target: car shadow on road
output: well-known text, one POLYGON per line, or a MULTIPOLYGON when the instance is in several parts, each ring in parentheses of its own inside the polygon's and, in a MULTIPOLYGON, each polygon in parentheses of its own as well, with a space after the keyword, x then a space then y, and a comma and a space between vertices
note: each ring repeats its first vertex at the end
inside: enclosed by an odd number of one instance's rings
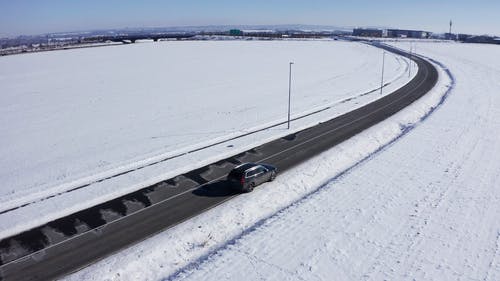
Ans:
POLYGON ((197 189, 192 192, 194 195, 205 197, 225 197, 232 196, 242 193, 237 190, 231 187, 230 182, 226 180, 221 180, 213 183, 207 184, 197 189))

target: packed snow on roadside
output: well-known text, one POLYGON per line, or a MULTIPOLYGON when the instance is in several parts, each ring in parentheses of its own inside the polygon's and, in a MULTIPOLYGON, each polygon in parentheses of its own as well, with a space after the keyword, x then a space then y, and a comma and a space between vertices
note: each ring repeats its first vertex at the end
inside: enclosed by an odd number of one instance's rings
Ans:
MULTIPOLYGON (((261 186, 252 193, 240 196, 195 218, 110 257, 66 278, 72 280, 323 280, 500 280, 500 191, 497 180, 500 176, 500 109, 499 83, 500 71, 500 50, 497 46, 429 42, 418 44, 418 53, 430 57, 440 64, 440 78, 438 84, 431 92, 396 115, 303 164, 280 175, 275 182, 261 186)), ((407 42, 391 43, 398 47, 407 48, 407 42)))
MULTIPOLYGON (((235 154, 349 111, 379 98, 382 51, 363 43, 331 41, 222 41, 155 42, 0 57, 0 126, 2 134, 0 156, 0 239, 64 216, 235 154), (292 69, 292 117, 298 117, 317 110, 328 109, 293 122, 291 131, 284 126, 276 127, 217 145, 213 144, 284 121, 287 113, 289 61, 295 62, 292 69), (192 153, 185 153, 205 146, 211 147, 192 153), (149 165, 170 157, 175 157, 155 165, 149 165), (133 170, 118 177, 111 176, 133 170)), ((386 54, 384 95, 406 84, 416 72, 413 64, 410 76, 408 60, 400 56, 386 54)))

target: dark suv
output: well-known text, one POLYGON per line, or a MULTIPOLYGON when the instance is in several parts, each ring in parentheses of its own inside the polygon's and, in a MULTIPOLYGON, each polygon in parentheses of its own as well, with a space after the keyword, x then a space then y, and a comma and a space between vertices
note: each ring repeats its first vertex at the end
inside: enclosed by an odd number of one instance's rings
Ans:
POLYGON ((233 187, 245 192, 251 192, 258 185, 268 181, 273 181, 275 178, 277 173, 277 169, 273 166, 267 164, 255 163, 244 163, 234 168, 229 174, 227 178, 233 187))

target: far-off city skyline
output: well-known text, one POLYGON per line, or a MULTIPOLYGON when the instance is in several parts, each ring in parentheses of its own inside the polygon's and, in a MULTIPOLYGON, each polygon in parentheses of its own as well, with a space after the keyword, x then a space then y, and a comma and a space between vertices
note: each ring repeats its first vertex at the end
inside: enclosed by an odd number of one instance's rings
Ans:
POLYGON ((313 1, 283 0, 267 1, 263 0, 249 1, 200 1, 196 0, 178 1, 168 1, 148 0, 139 2, 130 0, 120 1, 116 0, 106 1, 89 0, 85 1, 65 1, 61 0, 43 1, 25 0, 27 1, 0 1, 0 8, 2 15, 0 19, 0 37, 41 34, 46 33, 119 28, 218 25, 268 25, 291 24, 325 25, 343 27, 365 27, 369 26, 424 30, 437 33, 449 32, 449 20, 453 21, 453 33, 500 35, 500 18, 497 13, 500 9, 500 2, 491 0, 473 1, 458 0, 405 2, 392 0, 372 1, 365 0, 355 1, 335 1, 317 0, 313 1))

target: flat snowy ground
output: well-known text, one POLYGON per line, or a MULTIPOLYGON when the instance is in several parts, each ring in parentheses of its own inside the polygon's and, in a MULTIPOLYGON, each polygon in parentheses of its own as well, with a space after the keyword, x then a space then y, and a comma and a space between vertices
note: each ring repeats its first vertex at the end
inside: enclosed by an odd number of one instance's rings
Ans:
MULTIPOLYGON (((440 69, 440 82, 434 91, 398 114, 293 170, 284 173, 276 180, 191 220, 72 275, 67 279, 121 280, 160 279, 190 280, 500 280, 500 191, 497 180, 500 176, 500 94, 500 50, 499 46, 445 43, 418 43, 417 52, 440 62, 452 72, 451 77, 440 69)), ((393 44, 405 49, 409 46, 407 42, 393 44)))
MULTIPOLYGON (((237 153, 267 141, 328 119, 379 98, 382 51, 364 44, 330 41, 203 41, 146 43, 0 57, 0 180, 0 238, 5 237, 73 212, 77 211, 237 153), (287 112, 289 61, 293 61, 292 118, 320 109, 329 109, 294 122, 288 132, 284 125, 200 151, 183 155, 188 151, 247 133, 285 120, 287 112), (153 166, 148 165, 173 156, 180 156, 153 166), (117 174, 122 176, 98 182, 117 174)), ((410 80, 407 59, 387 53, 384 93, 388 93, 410 80)))

